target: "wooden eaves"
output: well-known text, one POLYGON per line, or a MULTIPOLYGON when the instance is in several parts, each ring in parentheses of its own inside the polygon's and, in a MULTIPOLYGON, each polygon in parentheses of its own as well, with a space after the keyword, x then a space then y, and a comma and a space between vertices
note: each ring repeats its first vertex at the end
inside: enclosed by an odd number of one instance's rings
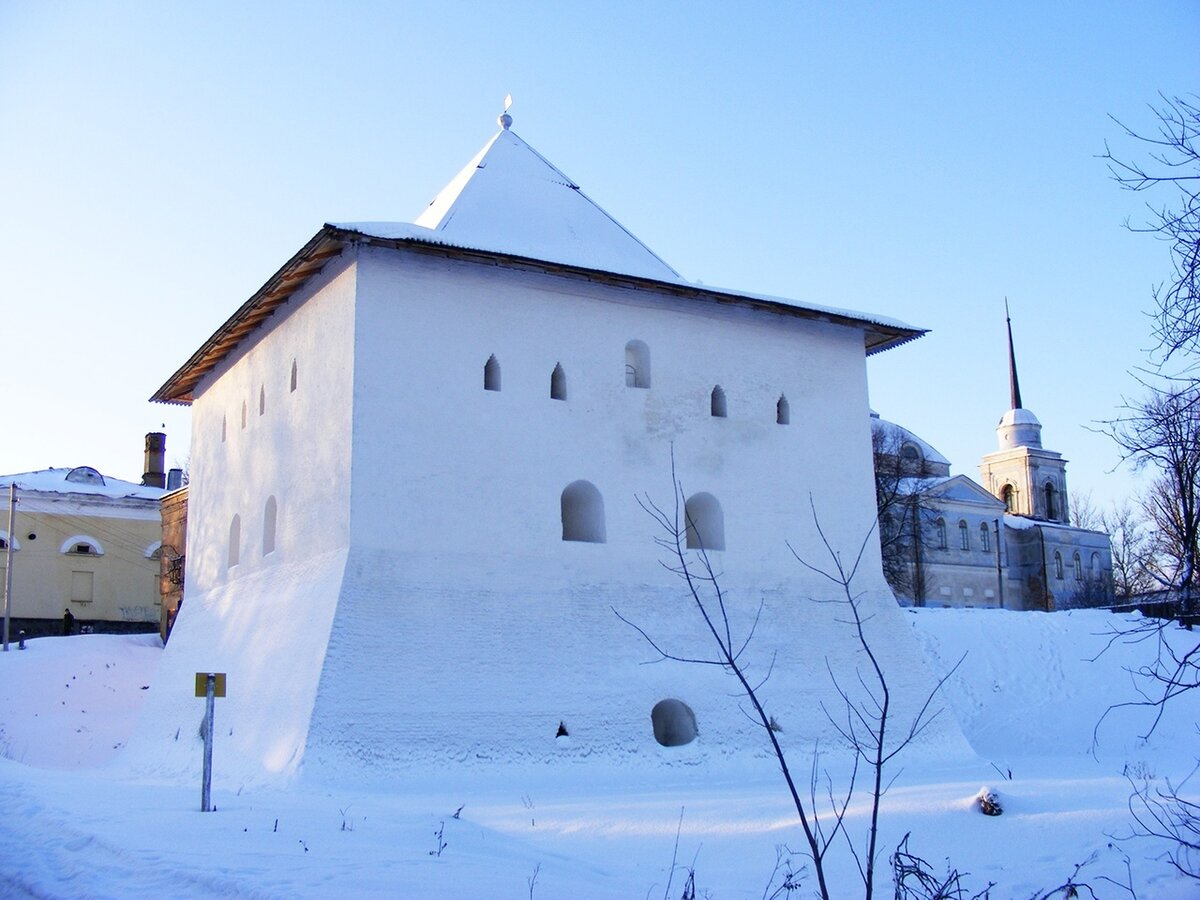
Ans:
POLYGON ((721 290, 685 283, 642 278, 411 238, 382 238, 327 224, 256 292, 151 396, 150 401, 190 405, 196 385, 327 263, 341 254, 346 246, 353 243, 409 249, 458 258, 577 277, 621 287, 643 289, 649 287, 666 294, 703 301, 747 305, 780 314, 864 329, 865 352, 869 356, 904 344, 923 336, 927 330, 843 312, 800 306, 777 299, 721 290))

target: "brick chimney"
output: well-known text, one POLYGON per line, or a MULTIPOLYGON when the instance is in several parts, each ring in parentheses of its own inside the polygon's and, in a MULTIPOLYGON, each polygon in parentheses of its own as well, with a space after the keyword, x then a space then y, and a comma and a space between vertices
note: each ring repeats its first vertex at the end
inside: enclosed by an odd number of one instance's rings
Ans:
POLYGON ((142 481, 142 485, 160 488, 166 487, 165 455, 166 434, 152 432, 145 435, 144 475, 142 481))

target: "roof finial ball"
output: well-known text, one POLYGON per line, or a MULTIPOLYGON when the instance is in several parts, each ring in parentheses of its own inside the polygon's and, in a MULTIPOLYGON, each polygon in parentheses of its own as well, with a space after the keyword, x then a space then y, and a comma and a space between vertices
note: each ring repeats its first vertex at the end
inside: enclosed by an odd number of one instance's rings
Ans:
POLYGON ((510 129, 512 122, 512 117, 507 113, 512 104, 512 96, 509 94, 505 97, 503 113, 498 117, 497 122, 504 131, 510 129))

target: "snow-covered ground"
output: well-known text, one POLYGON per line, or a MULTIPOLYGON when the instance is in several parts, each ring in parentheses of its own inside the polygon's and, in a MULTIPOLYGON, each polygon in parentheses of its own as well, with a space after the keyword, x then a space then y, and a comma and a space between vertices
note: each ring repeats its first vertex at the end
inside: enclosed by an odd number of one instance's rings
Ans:
MULTIPOLYGON (((324 897, 329 896, 603 898, 680 897, 688 867, 694 867, 697 896, 761 898, 780 887, 779 851, 801 848, 801 835, 777 770, 769 759, 700 766, 665 766, 650 780, 609 763, 451 769, 399 776, 391 788, 369 792, 308 783, 288 791, 214 792, 215 813, 199 813, 200 785, 130 781, 116 764, 144 697, 153 686, 160 651, 155 636, 88 636, 36 639, 0 657, 0 893, 7 897, 324 897)), ((933 668, 943 674, 967 654, 944 688, 943 705, 958 718, 979 759, 951 765, 912 751, 900 758, 882 813, 884 858, 902 837, 941 874, 950 862, 976 891, 993 881, 993 898, 1025 897, 1061 884, 1086 860, 1079 875, 1101 898, 1130 896, 1105 878, 1132 882, 1139 898, 1195 898, 1200 885, 1175 874, 1155 841, 1125 838, 1130 832, 1129 779, 1182 782, 1196 766, 1200 696, 1179 697, 1147 740, 1152 713, 1144 708, 1119 708, 1097 724, 1111 704, 1138 698, 1128 670, 1148 661, 1154 642, 1116 642, 1102 655, 1111 633, 1129 620, 1092 610, 1048 615, 975 610, 923 610, 904 613, 933 668), (980 814, 972 800, 983 784, 997 792, 1006 812, 996 819, 980 814)), ((839 844, 829 855, 834 897, 862 896, 853 861, 839 844)), ((845 770, 845 754, 829 747, 821 758, 837 785, 845 770)), ((850 833, 861 836, 867 810, 860 803, 849 810, 850 833)), ((810 869, 793 898, 812 896, 816 885, 810 869)), ((891 896, 890 875, 885 871, 876 896, 891 896)), ((807 777, 808 759, 792 759, 792 766, 807 777)), ((220 706, 217 702, 217 766, 220 748, 220 706)))

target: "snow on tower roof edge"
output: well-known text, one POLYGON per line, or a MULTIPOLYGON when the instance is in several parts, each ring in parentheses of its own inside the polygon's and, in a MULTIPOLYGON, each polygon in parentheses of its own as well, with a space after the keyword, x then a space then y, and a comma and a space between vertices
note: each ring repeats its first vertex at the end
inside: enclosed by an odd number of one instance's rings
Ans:
POLYGON ((199 381, 330 261, 352 244, 370 244, 486 257, 643 287, 655 286, 669 294, 750 305, 864 328, 868 356, 921 337, 928 331, 891 318, 841 308, 689 282, 580 190, 578 185, 510 130, 502 127, 436 196, 414 223, 384 222, 328 223, 243 304, 151 397, 151 401, 188 404, 199 381))

